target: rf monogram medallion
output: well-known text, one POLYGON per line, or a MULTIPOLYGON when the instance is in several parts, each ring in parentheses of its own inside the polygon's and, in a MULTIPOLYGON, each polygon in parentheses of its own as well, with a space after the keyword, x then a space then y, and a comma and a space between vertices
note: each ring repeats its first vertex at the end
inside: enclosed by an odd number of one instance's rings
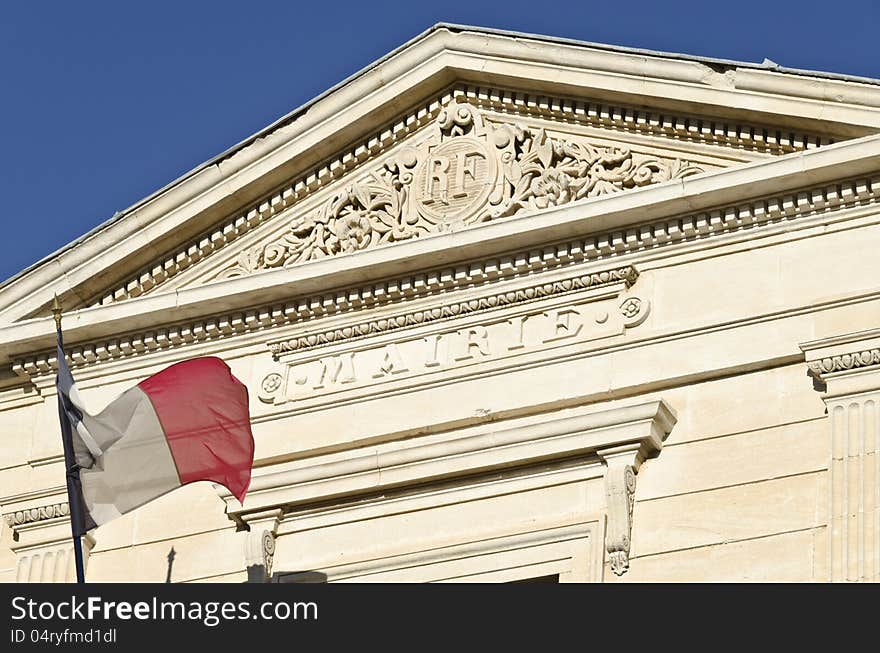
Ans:
POLYGON ((459 137, 439 145, 419 166, 415 179, 418 190, 417 199, 419 212, 432 222, 439 224, 452 224, 460 222, 486 202, 496 180, 497 171, 494 158, 490 157, 484 144, 476 139, 465 137, 459 137))

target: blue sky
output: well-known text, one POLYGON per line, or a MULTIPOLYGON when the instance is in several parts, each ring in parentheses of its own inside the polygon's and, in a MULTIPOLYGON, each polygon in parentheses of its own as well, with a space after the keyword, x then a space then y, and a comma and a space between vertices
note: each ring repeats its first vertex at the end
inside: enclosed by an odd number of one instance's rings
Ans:
POLYGON ((0 239, 0 280, 6 279, 201 163, 241 140, 439 21, 446 21, 630 46, 757 62, 767 57, 782 65, 880 78, 880 3, 873 0, 834 3, 670 0, 614 2, 593 0, 354 2, 185 1, 115 2, 75 1, 4 3, 0 11, 0 118, 3 128, 0 203, 4 238, 0 239))

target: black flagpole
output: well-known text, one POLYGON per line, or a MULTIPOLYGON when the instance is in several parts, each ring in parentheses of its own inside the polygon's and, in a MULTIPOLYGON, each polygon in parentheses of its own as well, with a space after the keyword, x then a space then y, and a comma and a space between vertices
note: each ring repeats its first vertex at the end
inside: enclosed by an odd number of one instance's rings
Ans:
MULTIPOLYGON (((76 569, 77 583, 85 583, 81 535, 85 530, 85 525, 79 468, 74 455, 71 424, 63 404, 63 399, 59 390, 58 395, 58 404, 62 435, 66 473, 66 482, 76 569)), ((64 355, 61 325, 61 306, 56 294, 52 309, 56 326, 59 357, 64 355)))

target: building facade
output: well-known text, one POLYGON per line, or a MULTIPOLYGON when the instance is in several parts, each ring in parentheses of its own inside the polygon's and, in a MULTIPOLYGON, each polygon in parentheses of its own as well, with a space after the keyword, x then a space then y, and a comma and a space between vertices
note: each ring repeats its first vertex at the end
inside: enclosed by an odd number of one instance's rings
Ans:
POLYGON ((0 286, 0 581, 70 581, 73 571, 54 380, 53 294, 62 299, 69 360, 85 401, 96 411, 130 386, 174 362, 201 355, 220 355, 249 389, 257 458, 245 504, 207 481, 188 485, 93 531, 85 541, 89 581, 605 581, 878 581, 880 565, 880 81, 627 49, 440 24, 308 104, 0 286))

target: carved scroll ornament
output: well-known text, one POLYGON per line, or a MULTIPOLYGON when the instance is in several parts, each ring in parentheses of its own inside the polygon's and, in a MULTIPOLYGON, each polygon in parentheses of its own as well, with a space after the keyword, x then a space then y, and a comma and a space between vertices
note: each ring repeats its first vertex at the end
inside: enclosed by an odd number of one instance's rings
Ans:
POLYGON ((630 149, 594 146, 583 140, 553 138, 544 131, 508 124, 490 124, 471 104, 451 102, 439 115, 429 138, 416 147, 405 146, 367 176, 343 187, 310 213, 295 218, 281 238, 243 250, 235 264, 221 273, 220 277, 234 277, 261 270, 344 254, 429 234, 452 231, 474 224, 560 205, 583 199, 699 174, 703 169, 684 161, 663 159, 635 154, 630 149))

